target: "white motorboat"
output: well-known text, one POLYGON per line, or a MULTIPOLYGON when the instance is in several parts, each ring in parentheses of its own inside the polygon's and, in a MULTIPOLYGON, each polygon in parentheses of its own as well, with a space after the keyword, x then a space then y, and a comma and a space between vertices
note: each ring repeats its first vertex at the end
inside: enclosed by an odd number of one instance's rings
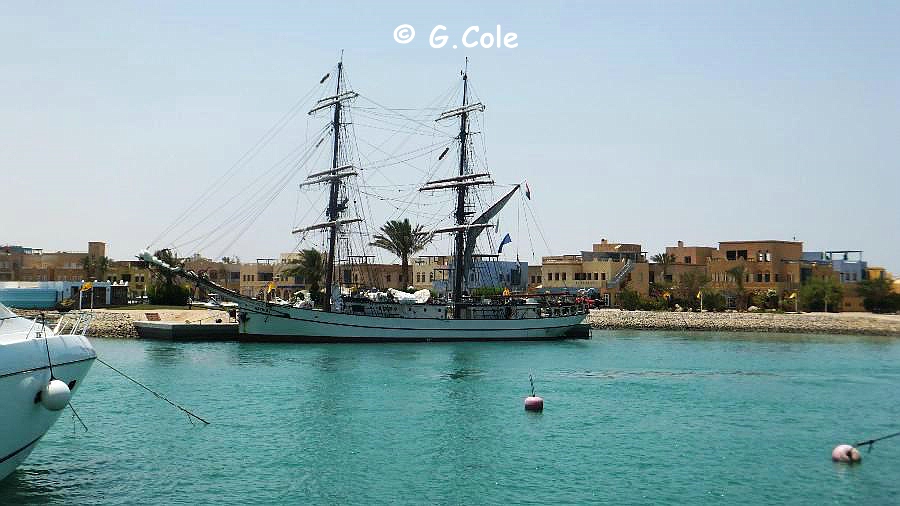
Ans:
POLYGON ((67 406, 71 397, 83 381, 96 357, 93 347, 85 336, 76 334, 79 328, 84 329, 89 321, 84 313, 78 316, 70 334, 58 334, 61 324, 52 329, 42 322, 19 317, 0 303, 0 430, 0 481, 11 473, 30 455, 38 442, 56 421, 67 406))

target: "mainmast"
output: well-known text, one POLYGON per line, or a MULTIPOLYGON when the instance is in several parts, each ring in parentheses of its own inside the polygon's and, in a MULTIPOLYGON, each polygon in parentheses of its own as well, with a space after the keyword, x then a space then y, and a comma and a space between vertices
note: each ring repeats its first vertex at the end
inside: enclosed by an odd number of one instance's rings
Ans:
MULTIPOLYGON (((461 314, 462 287, 466 275, 464 257, 466 229, 460 229, 455 235, 454 260, 455 264, 452 299, 454 306, 454 317, 459 318, 461 314)), ((463 86, 462 107, 460 117, 460 128, 459 139, 460 143, 459 156, 459 177, 466 176, 467 166, 466 160, 467 148, 467 133, 468 114, 466 110, 467 102, 467 58, 466 66, 462 76, 463 86)), ((457 226, 462 226, 466 224, 467 218, 465 207, 468 185, 458 185, 457 190, 457 202, 455 214, 457 226)))
POLYGON ((489 173, 471 173, 467 159, 468 137, 468 120, 470 112, 484 112, 484 105, 480 103, 469 104, 468 93, 467 59, 465 69, 462 73, 463 87, 462 105, 441 114, 436 121, 459 116, 459 153, 458 176, 427 182, 419 191, 426 191, 455 188, 457 195, 457 201, 454 214, 456 226, 433 231, 436 233, 455 233, 452 285, 452 300, 454 307, 454 318, 460 318, 462 311, 462 295, 467 273, 466 251, 470 233, 488 227, 483 224, 469 224, 468 219, 472 213, 467 208, 468 187, 493 184, 489 173))
MULTIPOLYGON (((343 68, 342 61, 338 62, 335 95, 320 99, 309 112, 310 116, 316 112, 330 107, 334 108, 332 120, 333 139, 331 168, 308 175, 305 182, 301 183, 301 187, 324 183, 329 185, 329 198, 326 213, 327 221, 294 230, 293 233, 303 233, 314 230, 328 229, 328 249, 326 253, 325 278, 325 298, 323 307, 327 311, 332 310, 332 296, 335 266, 337 261, 338 237, 342 225, 360 221, 360 218, 340 218, 346 207, 347 199, 341 200, 342 179, 359 174, 352 165, 341 165, 341 127, 343 102, 358 97, 357 93, 342 89, 343 68)), ((327 79, 327 74, 323 80, 327 79)))

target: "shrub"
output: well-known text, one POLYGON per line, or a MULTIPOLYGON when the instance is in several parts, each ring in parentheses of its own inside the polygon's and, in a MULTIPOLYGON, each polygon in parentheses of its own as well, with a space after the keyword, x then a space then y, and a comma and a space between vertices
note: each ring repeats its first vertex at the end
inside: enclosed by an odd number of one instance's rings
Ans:
POLYGON ((156 305, 186 305, 191 292, 187 286, 177 284, 167 285, 164 283, 153 283, 148 289, 148 293, 149 303, 156 305))
POLYGON ((75 305, 75 301, 70 298, 65 298, 55 304, 55 309, 60 312, 66 312, 74 309, 75 305))
POLYGON ((716 291, 703 291, 703 309, 711 311, 724 311, 727 306, 727 301, 725 295, 716 291))
POLYGON ((622 309, 629 310, 635 310, 641 308, 641 297, 639 293, 635 291, 631 290, 624 290, 618 295, 619 303, 622 309))

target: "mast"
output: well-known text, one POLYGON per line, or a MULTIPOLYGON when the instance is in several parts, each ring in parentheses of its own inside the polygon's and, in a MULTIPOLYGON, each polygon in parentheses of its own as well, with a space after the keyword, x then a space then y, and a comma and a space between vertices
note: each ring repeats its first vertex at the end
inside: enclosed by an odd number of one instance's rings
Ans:
MULTIPOLYGON (((334 223, 329 228, 327 257, 326 257, 325 290, 324 311, 331 311, 332 289, 334 275, 337 239, 339 224, 338 219, 341 210, 338 201, 342 178, 336 177, 330 181, 329 202, 327 212, 328 221, 334 223)), ((333 146, 332 169, 339 169, 339 161, 341 121, 341 100, 336 100, 334 104, 333 123, 333 146)), ((338 64, 335 97, 341 97, 342 59, 338 64)))
MULTIPOLYGON (((458 319, 461 315, 462 287, 466 276, 464 259, 466 230, 456 231, 455 237, 454 258, 455 267, 454 272, 452 301, 454 305, 454 317, 458 319)), ((463 90, 462 105, 460 117, 460 129, 459 138, 460 142, 459 159, 459 174, 460 178, 466 175, 467 165, 466 161, 467 123, 468 118, 467 103, 467 68, 468 58, 463 73, 463 90)), ((457 225, 465 225, 467 220, 465 208, 467 192, 467 185, 458 185, 457 190, 457 202, 455 214, 457 225)))

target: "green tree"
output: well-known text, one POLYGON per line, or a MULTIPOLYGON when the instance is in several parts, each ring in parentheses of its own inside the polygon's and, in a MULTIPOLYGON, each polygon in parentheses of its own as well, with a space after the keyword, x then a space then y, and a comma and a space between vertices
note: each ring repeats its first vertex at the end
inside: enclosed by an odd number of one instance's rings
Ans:
MULTIPOLYGON (((153 269, 152 273, 152 281, 148 289, 148 297, 151 304, 170 305, 186 305, 190 294, 190 290, 187 286, 177 283, 177 276, 171 272, 159 269, 153 269)), ((160 249, 153 254, 156 258, 172 267, 179 267, 184 263, 169 249, 160 249)))
POLYGON ((302 277, 305 283, 309 286, 309 290, 314 303, 317 305, 321 304, 322 298, 320 283, 325 276, 326 267, 325 256, 323 253, 315 249, 306 249, 300 252, 300 258, 290 261, 294 266, 289 268, 282 273, 286 276, 297 276, 302 277))
POLYGON ((892 284, 890 280, 883 278, 861 280, 856 286, 857 293, 863 298, 863 304, 866 310, 876 313, 888 313, 900 310, 900 294, 892 292, 892 284))
POLYGON ((726 271, 730 277, 730 281, 735 284, 735 288, 736 304, 738 309, 746 309, 746 293, 744 288, 745 278, 747 271, 745 265, 739 264, 726 271))
POLYGON ((675 289, 675 295, 680 304, 684 307, 699 308, 699 300, 696 295, 709 283, 709 279, 703 272, 686 272, 681 277, 675 289))
POLYGON ((409 263, 409 257, 425 248, 433 240, 433 235, 425 231, 422 225, 413 226, 407 218, 402 221, 396 220, 389 221, 379 229, 381 233, 374 236, 371 245, 383 249, 392 253, 400 259, 402 272, 405 279, 401 280, 405 285, 409 285, 412 279, 409 263))
POLYGON ((85 255, 80 261, 86 280, 103 280, 110 267, 111 261, 108 257, 104 256, 96 257, 92 255, 85 255))
POLYGON ((651 261, 661 266, 662 270, 662 281, 665 283, 669 268, 676 262, 676 256, 664 253, 658 253, 651 256, 651 261))
POLYGON ((801 288, 799 292, 800 306, 806 311, 836 311, 842 300, 843 292, 841 285, 831 277, 829 276, 822 278, 816 277, 808 280, 801 288))

